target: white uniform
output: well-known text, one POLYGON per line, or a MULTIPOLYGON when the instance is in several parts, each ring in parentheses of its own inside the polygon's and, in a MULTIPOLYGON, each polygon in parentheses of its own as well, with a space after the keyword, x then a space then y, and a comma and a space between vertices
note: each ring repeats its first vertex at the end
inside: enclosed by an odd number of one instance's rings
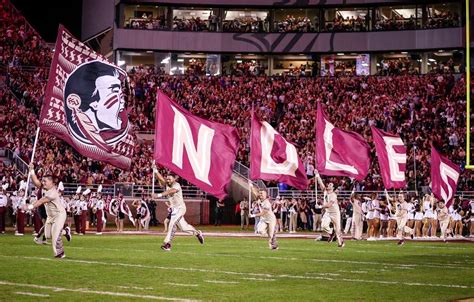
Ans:
POLYGON ((352 203, 353 205, 353 217, 352 222, 354 229, 353 233, 352 230, 351 233, 353 234, 353 238, 360 240, 362 239, 363 223, 363 211, 361 201, 357 199, 354 199, 352 203))
POLYGON ((408 205, 408 220, 414 220, 415 216, 415 207, 413 203, 411 202, 409 202, 408 205))
POLYGON ((63 228, 66 220, 66 212, 56 188, 53 188, 47 191, 43 189, 44 195, 49 201, 45 203, 45 207, 47 215, 47 219, 45 223, 45 234, 46 238, 50 238, 52 241, 52 245, 55 256, 57 256, 64 253, 63 245, 61 237, 63 228))
POLYGON ((182 191, 180 184, 175 181, 171 187, 166 186, 166 190, 174 189, 178 191, 173 194, 168 195, 168 200, 171 206, 172 211, 167 235, 163 243, 170 243, 173 238, 176 231, 176 227, 178 227, 184 232, 191 234, 197 235, 198 233, 196 229, 185 221, 184 216, 186 212, 186 206, 183 198, 182 191))
POLYGON ((397 222, 397 236, 399 240, 403 239, 403 232, 408 233, 412 235, 414 231, 414 230, 406 226, 406 225, 408 218, 408 213, 409 205, 406 201, 400 202, 397 201, 396 206, 396 210, 395 215, 397 222))
POLYGON ((432 208, 431 201, 424 201, 423 204, 424 218, 433 219, 434 217, 433 211, 432 208))
POLYGON ((440 224, 441 233, 441 237, 444 241, 446 238, 446 232, 448 229, 449 224, 450 222, 450 218, 449 211, 446 206, 442 208, 437 208, 436 210, 438 219, 440 224))
POLYGON ((472 200, 470 201, 470 205, 471 211, 470 209, 471 214, 470 219, 471 223, 474 223, 474 200, 472 200))
POLYGON ((325 213, 322 220, 322 229, 329 234, 332 234, 334 230, 337 237, 339 244, 342 244, 341 221, 341 217, 340 210, 337 199, 337 195, 333 192, 327 194, 325 190, 324 195, 324 205, 332 204, 328 207, 325 207, 325 213), (329 226, 332 221, 335 230, 329 226))
POLYGON ((367 200, 366 205, 366 212, 367 210, 366 219, 368 220, 372 220, 374 218, 374 214, 373 201, 371 200, 367 200))
POLYGON ((380 208, 379 200, 375 199, 373 201, 372 199, 373 216, 373 218, 377 218, 380 219, 380 211, 376 208, 380 208))
POLYGON ((268 198, 260 202, 260 207, 263 213, 258 223, 257 227, 257 231, 260 235, 269 237, 269 248, 275 248, 278 246, 276 240, 275 231, 276 221, 276 217, 272 210, 272 206, 268 198))

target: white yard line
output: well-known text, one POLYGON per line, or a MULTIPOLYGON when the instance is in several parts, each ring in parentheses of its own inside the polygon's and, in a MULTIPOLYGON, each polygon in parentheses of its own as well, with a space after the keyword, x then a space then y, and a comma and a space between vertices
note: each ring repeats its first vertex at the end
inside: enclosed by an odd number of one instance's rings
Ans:
POLYGON ((244 280, 257 281, 276 281, 276 279, 262 278, 261 278, 245 277, 240 279, 244 280))
POLYGON ((0 285, 19 287, 26 288, 47 289, 56 292, 68 291, 69 292, 76 292, 88 294, 93 294, 105 296, 113 296, 135 298, 147 299, 158 300, 177 301, 188 302, 196 302, 200 300, 185 299, 160 296, 148 295, 141 295, 129 293, 122 292, 118 292, 102 291, 83 288, 67 288, 50 286, 34 284, 19 283, 7 281, 0 280, 0 285))
POLYGON ((154 289, 150 287, 146 287, 144 288, 145 287, 130 286, 116 286, 119 288, 130 289, 145 290, 152 290, 154 289))
POLYGON ((21 295, 37 297, 50 297, 50 295, 48 294, 41 294, 29 292, 24 292, 16 291, 18 292, 14 292, 14 294, 21 295))
MULTIPOLYGON (((271 279, 279 278, 280 279, 290 279, 323 280, 358 283, 392 284, 397 285, 434 287, 453 288, 474 289, 474 286, 470 285, 446 284, 418 283, 393 281, 371 280, 332 277, 316 276, 305 276, 281 274, 271 274, 247 272, 228 271, 216 269, 205 269, 186 267, 176 267, 170 266, 170 267, 150 265, 135 264, 108 262, 83 260, 75 259, 69 259, 62 262, 67 263, 73 263, 93 265, 116 266, 139 268, 143 268, 168 271, 168 272, 172 270, 179 271, 220 274, 250 277, 255 277, 271 279)), ((58 262, 58 259, 39 257, 34 257, 10 256, 16 258, 41 261, 51 261, 58 262)), ((168 301, 170 299, 182 301, 182 299, 168 298, 168 301)), ((78 290, 70 289, 72 291, 76 291, 78 290)), ((110 294, 115 295, 115 292, 110 294)))
POLYGON ((470 267, 463 266, 451 265, 448 263, 425 263, 421 264, 389 263, 366 261, 347 260, 329 259, 302 258, 291 257, 265 256, 249 256, 238 254, 232 254, 206 253, 184 252, 173 252, 179 254, 198 255, 202 255, 216 257, 246 258, 255 259, 268 259, 272 260, 293 261, 302 261, 338 263, 356 264, 371 265, 390 266, 397 269, 409 269, 417 267, 445 268, 464 269, 470 270, 474 268, 470 267))
POLYGON ((207 283, 222 284, 239 284, 239 282, 235 281, 229 281, 213 280, 205 280, 203 281, 207 283))
POLYGON ((170 282, 166 282, 163 284, 169 285, 183 287, 198 287, 198 284, 190 284, 176 283, 170 282))

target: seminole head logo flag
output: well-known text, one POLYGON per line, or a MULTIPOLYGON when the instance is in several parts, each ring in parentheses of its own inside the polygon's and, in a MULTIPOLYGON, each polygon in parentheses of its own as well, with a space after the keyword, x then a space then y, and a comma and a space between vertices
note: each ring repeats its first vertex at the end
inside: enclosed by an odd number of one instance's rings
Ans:
POLYGON ((75 38, 61 26, 59 30, 44 103, 41 111, 40 122, 41 129, 62 139, 71 145, 81 154, 96 160, 104 161, 123 169, 130 169, 134 146, 134 138, 131 132, 131 126, 128 120, 128 112, 125 108, 125 97, 124 92, 127 76, 125 71, 110 63, 102 56, 94 52, 75 38))

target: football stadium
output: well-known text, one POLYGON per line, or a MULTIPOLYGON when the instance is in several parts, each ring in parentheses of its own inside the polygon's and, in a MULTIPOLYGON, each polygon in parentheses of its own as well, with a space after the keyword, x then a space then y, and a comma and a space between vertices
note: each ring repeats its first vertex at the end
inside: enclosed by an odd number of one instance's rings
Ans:
POLYGON ((474 301, 474 132, 472 106, 472 20, 474 3, 466 0, 91 0, 51 1, 0 0, 0 301, 474 301))

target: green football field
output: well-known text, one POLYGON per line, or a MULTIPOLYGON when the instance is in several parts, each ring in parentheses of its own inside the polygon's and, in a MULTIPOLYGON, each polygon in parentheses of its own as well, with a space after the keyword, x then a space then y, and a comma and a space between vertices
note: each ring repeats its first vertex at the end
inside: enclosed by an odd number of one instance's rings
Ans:
POLYGON ((159 249, 164 236, 134 235, 74 236, 72 242, 65 244, 67 258, 59 260, 53 258, 51 246, 33 244, 31 235, 17 237, 7 234, 0 237, 0 301, 127 301, 150 300, 177 301, 376 301, 382 300, 411 301, 446 301, 474 297, 474 244, 463 243, 408 242, 403 246, 397 246, 395 242, 346 241, 345 249, 338 249, 336 243, 319 242, 309 239, 279 239, 280 248, 277 252, 269 250, 265 238, 228 238, 206 237, 205 245, 200 245, 194 237, 179 236, 175 238, 172 252, 166 252, 159 249))

